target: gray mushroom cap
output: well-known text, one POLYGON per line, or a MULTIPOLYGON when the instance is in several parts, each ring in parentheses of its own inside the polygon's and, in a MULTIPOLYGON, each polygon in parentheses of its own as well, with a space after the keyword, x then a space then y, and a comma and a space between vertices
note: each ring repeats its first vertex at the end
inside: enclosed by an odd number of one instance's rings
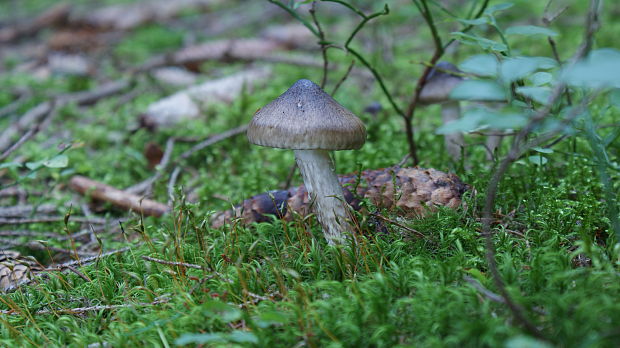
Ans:
POLYGON ((449 72, 460 73, 457 67, 450 63, 446 62, 438 62, 430 72, 426 79, 426 82, 420 94, 419 99, 420 102, 427 105, 437 103, 441 103, 449 100, 450 92, 465 79, 449 72))
POLYGON ((276 99, 257 111, 250 124, 247 133, 248 140, 253 144, 270 147, 303 150, 319 149, 326 150, 335 150, 358 149, 364 144, 366 137, 366 130, 360 119, 336 101, 313 82, 302 78, 276 99))

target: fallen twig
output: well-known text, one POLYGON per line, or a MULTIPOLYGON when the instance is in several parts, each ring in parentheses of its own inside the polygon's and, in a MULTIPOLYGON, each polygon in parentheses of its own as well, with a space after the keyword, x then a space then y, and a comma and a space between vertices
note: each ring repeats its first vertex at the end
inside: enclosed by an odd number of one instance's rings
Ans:
POLYGON ((238 127, 237 127, 215 135, 209 137, 181 154, 178 159, 173 162, 175 165, 178 164, 178 161, 186 159, 193 155, 195 153, 203 149, 216 143, 236 135, 243 133, 247 130, 248 125, 243 125, 238 127))
POLYGON ((188 158, 195 153, 207 147, 216 143, 245 132, 247 129, 247 125, 244 125, 228 130, 219 134, 211 135, 202 141, 183 153, 176 159, 174 161, 170 161, 170 156, 165 155, 172 152, 172 147, 174 144, 175 139, 169 139, 167 143, 166 149, 158 170, 155 175, 137 184, 132 186, 125 190, 126 192, 133 193, 145 192, 149 191, 153 184, 158 180, 166 173, 168 169, 180 165, 180 162, 188 158))
POLYGON ((409 232, 413 233, 416 237, 424 239, 427 239, 427 236, 426 236, 422 233, 414 229, 399 223, 393 220, 383 216, 377 213, 372 213, 371 215, 380 219, 388 223, 399 227, 404 229, 409 232))
POLYGON ((71 188, 84 195, 88 195, 96 199, 111 203, 126 210, 136 211, 141 214, 152 216, 161 216, 169 211, 169 207, 164 204, 132 194, 93 180, 83 176, 73 176, 68 184, 71 188))
POLYGON ((228 39, 212 41, 183 48, 178 51, 168 54, 153 58, 144 64, 135 69, 139 72, 170 65, 193 65, 207 61, 265 61, 269 62, 294 64, 304 66, 322 67, 322 63, 304 56, 298 56, 274 54, 275 51, 281 50, 287 48, 281 43, 273 40, 256 38, 249 39, 228 39))
POLYGON ((35 34, 42 29, 46 28, 67 20, 71 8, 69 4, 65 3, 60 3, 48 9, 33 19, 31 18, 24 19, 11 26, 5 27, 0 29, 0 43, 5 43, 14 41, 26 36, 34 35, 35 34))
POLYGON ((96 253, 88 252, 78 252, 74 250, 55 247, 48 245, 42 241, 31 241, 23 243, 9 239, 0 239, 0 249, 7 249, 15 247, 25 247, 30 249, 52 251, 56 253, 71 255, 76 255, 80 257, 85 256, 92 256, 96 253))
POLYGON ((208 267, 199 265, 181 262, 168 261, 147 256, 142 256, 142 259, 149 261, 172 266, 184 267, 196 269, 206 270, 211 271, 208 267))
POLYGON ((0 161, 1 161, 7 158, 12 153, 20 147, 34 135, 38 132, 39 128, 39 124, 37 124, 25 133, 24 134, 16 143, 12 145, 5 151, 1 154, 0 155, 0 161))
POLYGON ((43 204, 38 206, 28 205, 19 205, 7 207, 0 207, 0 217, 23 217, 30 216, 34 214, 48 214, 56 212, 59 208, 55 205, 49 204, 43 204))
POLYGON ((176 139, 172 137, 167 140, 165 149, 161 160, 157 167, 158 168, 156 174, 150 178, 128 188, 123 191, 135 194, 147 194, 151 190, 153 183, 157 181, 164 173, 164 169, 168 167, 176 139))
POLYGON ((71 23, 75 25, 85 25, 103 29, 128 30, 150 22, 167 20, 176 16, 183 11, 190 9, 195 9, 200 10, 214 4, 220 2, 220 0, 177 0, 173 1, 163 0, 158 0, 154 1, 142 2, 137 3, 113 5, 92 10, 84 14, 77 13, 71 17, 71 23))
MULTIPOLYGON (((86 307, 82 307, 66 309, 64 308, 52 309, 40 310, 31 314, 38 315, 55 314, 53 315, 64 314, 77 315, 82 314, 88 312, 106 310, 110 310, 122 308, 141 307, 158 305, 159 304, 167 303, 170 299, 162 299, 147 303, 143 303, 111 305, 101 305, 86 307)), ((23 314, 15 310, 2 310, 0 313, 7 315, 21 315, 23 314)))
MULTIPOLYGON (((40 216, 40 217, 17 219, 0 218, 0 225, 10 225, 27 224, 42 223, 59 222, 63 222, 65 218, 64 216, 40 216)), ((101 218, 97 218, 91 217, 91 218, 75 216, 70 216, 70 222, 86 223, 93 224, 107 224, 109 219, 101 218)))
POLYGON ((43 118, 57 109, 69 103, 75 103, 79 105, 88 105, 108 96, 115 94, 127 88, 131 83, 127 80, 118 80, 100 86, 94 89, 87 91, 57 96, 50 101, 43 102, 28 111, 16 122, 7 127, 0 135, 0 151, 4 151, 10 147, 15 136, 21 133, 26 129, 30 129, 34 125, 40 123, 43 118))
POLYGON ((27 91, 23 91, 25 92, 19 93, 19 97, 14 101, 7 105, 1 108, 0 109, 0 118, 9 115, 14 112, 30 97, 30 93, 27 91))

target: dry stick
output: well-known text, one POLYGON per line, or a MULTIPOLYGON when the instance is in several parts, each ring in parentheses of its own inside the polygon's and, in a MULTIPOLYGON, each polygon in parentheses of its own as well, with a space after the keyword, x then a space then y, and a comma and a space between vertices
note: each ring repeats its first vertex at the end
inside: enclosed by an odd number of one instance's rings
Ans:
MULTIPOLYGON (((68 239, 69 237, 65 235, 61 235, 56 233, 50 232, 41 232, 26 230, 0 230, 0 237, 33 237, 53 239, 57 241, 63 241, 68 239)), ((72 235, 76 239, 81 237, 93 233, 88 229, 84 229, 72 235)), ((98 227, 97 230, 101 230, 103 228, 98 227)))
MULTIPOLYGON (((482 233, 485 239, 486 253, 487 262, 495 284, 504 300, 516 319, 533 335, 540 338, 544 338, 538 328, 526 318, 523 308, 512 300, 500 275, 495 258, 495 248, 491 233, 492 210, 494 206, 499 183, 511 164, 526 150, 549 139, 549 134, 541 136, 522 146, 521 144, 534 128, 542 122, 550 113, 553 106, 561 96, 565 86, 562 82, 554 88, 546 106, 537 113, 515 138, 508 154, 502 161, 490 180, 487 190, 483 212, 482 227, 482 233)), ((571 60, 571 65, 583 58, 591 48, 593 37, 598 28, 598 0, 591 0, 586 22, 586 30, 583 42, 571 60)), ((580 110, 573 110, 570 115, 565 118, 564 122, 569 122, 578 115, 580 110)), ((589 99, 585 97, 581 107, 586 106, 589 99)))
POLYGON ((212 270, 207 267, 189 263, 179 262, 169 261, 155 258, 147 256, 142 256, 142 259, 149 261, 158 263, 166 265, 184 267, 196 269, 207 270, 211 271, 212 270))
POLYGON ((32 241, 24 243, 18 242, 8 239, 0 239, 0 250, 5 248, 2 244, 7 245, 11 247, 25 247, 30 249, 39 250, 47 250, 72 256, 77 253, 79 257, 86 256, 93 256, 94 253, 88 252, 78 252, 73 250, 60 248, 55 247, 46 245, 41 241, 32 241))
MULTIPOLYGON (((0 218, 0 225, 10 225, 25 224, 42 223, 59 222, 63 222, 65 217, 63 216, 42 216, 40 217, 17 219, 0 218)), ((107 224, 109 220, 102 218, 92 218, 71 216, 70 222, 87 223, 96 224, 107 224)))
MULTIPOLYGON (((76 269, 72 266, 78 265, 79 266, 83 266, 89 263, 97 261, 105 257, 115 254, 121 253, 131 249, 129 247, 125 247, 120 249, 114 250, 100 254, 86 257, 82 257, 78 260, 74 260, 54 266, 55 267, 49 267, 36 271, 36 274, 42 274, 47 272, 60 271, 64 271, 65 269, 69 269, 75 272, 76 269)), ((19 284, 22 286, 30 283, 35 280, 35 278, 31 278, 19 284)), ((77 275, 81 277, 80 273, 77 275)))
POLYGON ((70 266, 66 266, 66 268, 70 270, 72 272, 77 275, 81 278, 87 282, 91 282, 91 279, 89 278, 84 274, 75 268, 76 267, 70 266))
POLYGON ((168 169, 174 166, 178 166, 182 160, 186 159, 195 153, 209 146, 226 139, 245 132, 248 126, 247 125, 244 125, 228 130, 222 133, 210 136, 183 153, 179 157, 173 161, 169 161, 171 156, 166 156, 167 152, 171 154, 174 141, 172 138, 168 140, 162 161, 159 166, 160 168, 154 176, 126 189, 125 191, 132 193, 144 192, 150 189, 155 182, 161 178, 168 169))
POLYGON ((232 283, 232 281, 220 273, 215 271, 209 267, 193 264, 182 262, 178 262, 159 259, 147 256, 141 256, 144 260, 153 262, 165 265, 190 268, 203 270, 208 271, 214 274, 219 277, 224 281, 229 282, 227 283, 232 283))
POLYGON ((409 232, 413 233, 416 237, 424 239, 429 239, 424 234, 414 229, 397 222, 393 220, 383 216, 377 213, 371 213, 371 215, 380 219, 388 223, 399 227, 404 229, 409 232))
POLYGON ((44 214, 48 214, 56 212, 59 208, 55 205, 51 204, 43 204, 39 205, 18 205, 6 207, 0 207, 0 217, 25 217, 34 215, 35 213, 44 214))
POLYGON ((14 26, 5 27, 0 29, 0 43, 5 43, 17 40, 25 36, 34 35, 40 30, 65 21, 69 17, 70 11, 70 5, 66 3, 61 3, 46 10, 35 18, 28 18, 17 22, 14 26))
MULTIPOLYGON (((110 310, 122 308, 129 308, 139 306, 139 307, 152 306, 160 304, 166 303, 170 300, 164 299, 158 300, 148 303, 124 304, 118 305, 100 305, 87 307, 83 307, 67 309, 62 308, 58 309, 54 309, 40 310, 33 313, 34 315, 57 314, 70 314, 75 315, 82 314, 87 312, 105 310, 110 310)), ((22 314, 13 310, 2 310, 0 313, 7 315, 20 315, 22 314)))
POLYGON ((4 151, 11 146, 13 137, 20 133, 25 129, 31 128, 33 124, 41 123, 39 121, 55 109, 63 106, 69 103, 73 102, 79 105, 88 105, 108 96, 115 94, 125 89, 130 85, 130 81, 126 80, 119 80, 113 82, 107 83, 89 91, 67 94, 58 96, 49 101, 44 102, 39 104, 25 113, 18 121, 12 124, 0 134, 0 151, 4 151))
POLYGON ((168 190, 169 200, 168 205, 171 206, 174 200, 174 188, 176 184, 176 182, 181 171, 181 170, 180 166, 176 166, 173 170, 170 176, 167 189, 168 190))
POLYGON ((165 149, 161 160, 157 167, 159 167, 155 175, 143 181, 124 190, 126 192, 136 194, 143 193, 147 193, 150 191, 153 184, 156 181, 162 176, 170 161, 176 140, 173 136, 167 140, 165 149))
POLYGON ((14 112, 30 97, 30 93, 28 92, 24 92, 19 95, 18 99, 5 106, 1 108, 0 109, 0 118, 1 118, 10 114, 14 112))
POLYGON ((12 153, 20 147, 34 135, 38 132, 39 128, 39 124, 37 124, 25 133, 16 143, 12 145, 5 151, 1 154, 0 155, 0 161, 1 161, 7 158, 12 153))
POLYGON ((73 189, 84 195, 89 195, 93 198, 111 203, 126 210, 130 210, 135 211, 141 214, 158 217, 168 212, 170 208, 166 205, 149 199, 144 199, 137 195, 126 192, 105 184, 95 181, 83 176, 73 176, 68 185, 73 189))
POLYGON ((123 253, 130 250, 129 246, 119 249, 110 251, 93 256, 86 257, 82 258, 78 261, 79 260, 74 260, 48 268, 43 269, 41 272, 48 271, 58 271, 71 266, 79 265, 83 266, 89 263, 98 261, 98 260, 108 256, 116 254, 123 253))
MULTIPOLYGON (((16 122, 8 126, 4 132, 0 133, 0 150, 5 151, 3 155, 9 148, 13 147, 11 142, 13 137, 24 129, 29 128, 32 124, 36 124, 54 109, 54 101, 46 101, 29 110, 16 122)), ((9 152, 7 156, 11 153, 9 152)))
POLYGON ((244 125, 237 127, 215 135, 211 136, 200 143, 194 146, 180 155, 178 159, 173 162, 176 165, 180 161, 188 158, 195 153, 209 146, 221 141, 229 138, 236 135, 243 133, 248 129, 248 125, 244 125))

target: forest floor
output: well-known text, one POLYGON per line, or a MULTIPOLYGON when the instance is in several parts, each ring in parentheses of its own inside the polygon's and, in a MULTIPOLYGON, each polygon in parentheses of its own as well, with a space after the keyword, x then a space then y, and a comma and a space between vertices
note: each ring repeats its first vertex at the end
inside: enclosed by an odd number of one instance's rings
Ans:
MULTIPOLYGON (((438 129, 442 124, 439 105, 418 107, 412 122, 420 166, 455 174, 470 187, 458 209, 439 207, 416 219, 365 200, 366 210, 355 213, 357 244, 329 246, 315 218, 272 219, 259 223, 237 221, 214 229, 210 217, 256 194, 302 184, 298 171, 287 184, 295 159, 292 151, 254 146, 246 140, 244 129, 254 113, 303 77, 321 83, 325 74, 321 48, 312 32, 271 1, 184 0, 143 2, 75 1, 63 5, 51 0, 0 1, 0 249, 7 251, 0 259, 0 314, 0 346, 168 347, 173 345, 307 347, 466 347, 617 347, 620 343, 620 249, 614 238, 609 204, 620 190, 619 99, 613 108, 606 94, 595 97, 587 106, 611 164, 603 177, 588 140, 576 130, 524 153, 513 162, 500 184, 490 223, 497 267, 506 289, 498 288, 489 267, 483 229, 483 208, 489 180, 513 142, 510 128, 495 153, 489 154, 483 127, 466 135, 461 159, 450 158, 438 129), (78 176, 118 189, 123 201, 92 200, 92 189, 76 190, 78 176), (150 212, 128 203, 133 194, 154 207, 150 212), (502 289, 522 310, 510 309, 502 289), (21 283, 8 281, 7 274, 19 275, 21 283), (17 274, 23 265, 31 272, 17 274)), ((433 38, 413 1, 390 0, 390 13, 369 20, 351 43, 381 77, 394 100, 388 98, 369 69, 342 47, 361 18, 340 3, 318 2, 316 17, 334 49, 327 49, 328 64, 324 89, 365 123, 369 138, 360 150, 334 152, 339 175, 412 163, 403 120, 392 103, 404 110, 434 50, 433 38)), ((572 4, 551 21, 560 60, 568 60, 582 42, 588 3, 572 4)), ((542 23, 546 4, 520 0, 493 15, 499 28, 542 23)), ((468 19, 475 11, 457 1, 438 1, 431 9, 445 42, 470 22, 455 21, 449 14, 468 19)), ((509 35, 511 54, 554 57, 546 37, 509 35)), ((594 47, 613 47, 620 24, 613 21, 620 8, 609 1, 602 12, 594 47)), ((440 59, 458 65, 482 51, 479 46, 455 42, 440 59)), ((383 11, 383 1, 355 1, 366 15, 383 11)), ((500 41, 498 33, 489 25, 468 32, 500 41)), ((299 15, 311 25, 310 4, 294 1, 299 15)), ((485 1, 470 1, 477 9, 485 1)), ((462 103, 464 111, 477 103, 462 103)))

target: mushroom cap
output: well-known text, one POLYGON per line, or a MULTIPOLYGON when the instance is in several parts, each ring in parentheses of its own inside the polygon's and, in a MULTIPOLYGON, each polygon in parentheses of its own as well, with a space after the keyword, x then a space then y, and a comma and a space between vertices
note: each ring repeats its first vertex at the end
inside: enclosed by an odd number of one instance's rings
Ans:
POLYGON ((358 149, 364 144, 366 137, 366 131, 364 125, 360 119, 336 101, 313 82, 302 78, 276 99, 256 112, 249 126, 247 133, 248 140, 253 144, 270 147, 303 150, 319 149, 326 150, 335 150, 358 149))
POLYGON ((449 72, 460 73, 460 70, 452 64, 447 62, 439 62, 431 70, 426 78, 426 82, 419 96, 419 101, 423 104, 427 104, 441 103, 449 100, 450 93, 457 85, 463 81, 463 78, 449 72))

